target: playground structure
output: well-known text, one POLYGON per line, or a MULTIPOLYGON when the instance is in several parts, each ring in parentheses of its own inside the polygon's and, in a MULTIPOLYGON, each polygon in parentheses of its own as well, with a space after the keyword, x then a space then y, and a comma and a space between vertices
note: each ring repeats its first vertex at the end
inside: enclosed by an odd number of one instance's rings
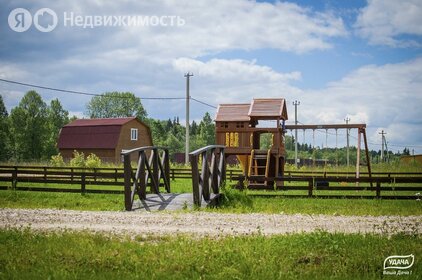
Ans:
MULTIPOLYGON (((285 100, 281 98, 275 98, 271 99, 255 99, 249 104, 219 104, 215 120, 216 124, 216 144, 226 146, 225 155, 236 155, 240 161, 244 174, 249 180, 249 187, 258 188, 273 188, 274 184, 274 180, 268 179, 263 182, 258 182, 253 179, 257 176, 267 178, 282 177, 284 173, 285 155, 285 150, 283 138, 284 127, 284 123, 288 118, 285 100), (267 147, 263 147, 263 136, 269 133, 271 142, 267 147), (270 121, 274 127, 262 127, 258 126, 260 121, 270 121)), ((277 184, 282 184, 282 182, 277 182, 277 184)))
POLYGON ((335 124, 313 125, 285 125, 285 122, 288 118, 285 99, 281 98, 273 98, 271 99, 255 99, 249 104, 219 104, 215 120, 216 124, 216 144, 226 146, 225 156, 236 155, 241 163, 243 174, 248 183, 247 187, 253 189, 279 189, 283 187, 283 181, 275 179, 284 177, 284 167, 286 160, 286 154, 284 142, 284 135, 287 130, 313 130, 314 135, 316 130, 322 130, 336 129, 336 144, 337 142, 337 129, 357 129, 358 131, 356 178, 359 178, 360 170, 361 165, 367 165, 369 177, 371 177, 371 169, 366 134, 366 124, 335 124), (365 164, 361 164, 360 160, 361 142, 362 137, 364 141, 366 161, 365 164), (269 134, 271 139, 270 144, 264 147, 263 142, 265 134, 269 134), (273 123, 273 127, 262 127, 258 124, 261 121, 273 123))

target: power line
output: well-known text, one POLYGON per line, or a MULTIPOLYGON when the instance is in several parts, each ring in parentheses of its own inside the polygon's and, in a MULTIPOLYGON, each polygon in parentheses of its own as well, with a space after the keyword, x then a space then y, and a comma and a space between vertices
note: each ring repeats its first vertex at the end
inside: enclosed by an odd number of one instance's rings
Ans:
POLYGON ((24 86, 37 88, 55 91, 70 93, 83 95, 94 96, 100 96, 100 94, 96 94, 84 92, 70 90, 66 90, 55 88, 37 85, 26 83, 15 81, 3 79, 0 79, 0 81, 9 83, 16 84, 24 86))
MULTIPOLYGON (((91 96, 105 96, 104 94, 100 94, 84 92, 71 90, 68 90, 56 88, 44 86, 32 84, 9 80, 5 79, 0 79, 0 81, 8 83, 20 85, 30 87, 43 89, 60 92, 75 94, 91 96)), ((145 100, 183 100, 186 98, 184 97, 138 97, 145 100)), ((129 97, 121 96, 112 96, 115 98, 127 98, 129 97)))
POLYGON ((192 97, 189 98, 192 99, 194 101, 204 105, 212 108, 217 109, 217 107, 213 105, 209 104, 199 100, 192 97))

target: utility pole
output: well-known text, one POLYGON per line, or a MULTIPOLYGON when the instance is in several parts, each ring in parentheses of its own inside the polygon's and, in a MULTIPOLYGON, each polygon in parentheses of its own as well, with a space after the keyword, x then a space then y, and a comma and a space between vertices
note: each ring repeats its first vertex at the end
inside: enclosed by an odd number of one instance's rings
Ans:
POLYGON ((381 157, 381 162, 385 161, 384 160, 384 149, 385 137, 384 135, 388 133, 384 132, 384 130, 383 130, 379 133, 382 137, 382 142, 381 157))
MULTIPOLYGON (((346 152, 347 162, 347 166, 348 168, 350 163, 349 158, 349 136, 350 132, 349 128, 346 129, 347 133, 347 145, 346 152)), ((347 126, 349 124, 350 118, 347 117, 343 120, 345 120, 347 126)))
MULTIPOLYGON (((297 129, 295 129, 295 166, 297 169, 298 163, 298 143, 297 139, 298 139, 297 129)), ((293 103, 293 104, 295 107, 295 125, 297 126, 298 123, 297 118, 297 106, 300 105, 300 101, 295 100, 293 103)))
POLYGON ((189 85, 190 79, 190 77, 194 74, 189 72, 185 74, 184 77, 186 77, 186 131, 185 150, 185 164, 188 164, 189 162, 189 142, 190 134, 189 129, 190 131, 189 113, 190 93, 189 94, 190 87, 190 83, 189 85))

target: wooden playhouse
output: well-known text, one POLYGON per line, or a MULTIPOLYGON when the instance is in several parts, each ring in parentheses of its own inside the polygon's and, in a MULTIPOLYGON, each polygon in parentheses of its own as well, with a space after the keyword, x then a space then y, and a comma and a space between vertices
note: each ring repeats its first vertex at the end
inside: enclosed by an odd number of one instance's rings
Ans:
POLYGON ((269 99, 255 99, 249 104, 219 104, 216 116, 216 144, 227 146, 225 152, 226 156, 233 155, 237 156, 242 166, 245 177, 249 178, 248 187, 253 188, 274 189, 274 180, 269 179, 263 182, 262 178, 273 178, 279 176, 283 176, 286 156, 283 137, 284 131, 284 123, 288 118, 285 99, 281 98, 273 98, 269 99))

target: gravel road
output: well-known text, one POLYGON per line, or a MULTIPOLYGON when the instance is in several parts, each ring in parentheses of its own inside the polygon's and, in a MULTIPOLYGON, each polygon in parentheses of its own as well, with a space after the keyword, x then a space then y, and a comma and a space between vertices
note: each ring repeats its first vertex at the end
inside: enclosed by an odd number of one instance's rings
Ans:
POLYGON ((145 235, 189 234, 200 236, 213 236, 259 234, 268 235, 307 232, 322 230, 329 232, 358 233, 372 233, 391 234, 400 232, 418 234, 422 234, 422 216, 343 216, 288 214, 227 214, 203 212, 192 212, 188 213, 180 212, 153 212, 83 211, 44 209, 14 209, 2 208, 0 212, 0 228, 24 228, 29 227, 34 230, 47 231, 73 230, 78 231, 83 230, 94 232, 135 235, 145 235))

